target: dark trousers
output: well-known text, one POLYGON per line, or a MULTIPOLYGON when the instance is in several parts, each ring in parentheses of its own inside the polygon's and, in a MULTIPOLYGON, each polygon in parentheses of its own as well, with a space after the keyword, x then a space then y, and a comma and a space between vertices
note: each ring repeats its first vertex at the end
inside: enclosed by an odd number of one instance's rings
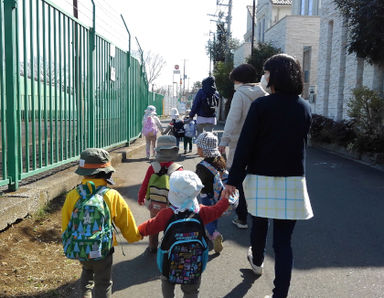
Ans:
MULTIPOLYGON (((295 220, 285 220, 273 219, 273 247, 275 255, 275 274, 273 294, 273 298, 283 298, 287 297, 290 284, 293 261, 293 257, 291 245, 291 238, 296 222, 295 220)), ((256 217, 252 216, 252 226, 250 239, 252 247, 253 261, 256 266, 261 266, 264 260, 265 249, 269 222, 267 218, 256 217)))
POLYGON ((88 298, 94 297, 99 298, 108 298, 112 296, 112 275, 113 251, 108 256, 101 260, 95 261, 81 261, 82 269, 80 285, 81 297, 88 298), (92 297, 92 291, 93 290, 94 294, 92 297))
MULTIPOLYGON (((201 276, 197 281, 196 283, 192 284, 181 284, 181 289, 184 295, 182 296, 185 298, 197 298, 199 293, 199 290, 201 282, 201 276)), ((175 284, 170 282, 169 281, 165 276, 161 276, 163 297, 166 298, 172 298, 176 296, 174 296, 175 284)))
POLYGON ((184 148, 185 152, 187 149, 187 145, 189 145, 189 149, 191 152, 192 148, 192 139, 193 138, 184 136, 184 148))
POLYGON ((247 214, 248 216, 247 206, 244 194, 243 186, 241 184, 238 188, 239 192, 239 203, 236 209, 236 212, 238 219, 244 222, 247 222, 247 214))

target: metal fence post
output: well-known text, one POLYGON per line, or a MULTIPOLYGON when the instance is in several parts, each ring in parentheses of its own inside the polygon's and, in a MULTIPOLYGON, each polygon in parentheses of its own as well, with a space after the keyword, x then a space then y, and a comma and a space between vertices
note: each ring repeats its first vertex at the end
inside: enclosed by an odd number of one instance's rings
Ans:
POLYGON ((6 83, 5 87, 6 93, 6 100, 7 112, 6 110, 7 123, 6 127, 8 143, 7 144, 7 148, 3 148, 3 150, 7 150, 8 161, 9 189, 13 191, 18 188, 19 176, 19 147, 17 141, 17 118, 18 104, 17 80, 18 72, 17 74, 16 32, 16 26, 17 0, 4 0, 4 15, 5 33, 4 37, 5 53, 5 67, 6 83))
POLYGON ((88 105, 89 116, 88 123, 88 147, 95 147, 95 107, 94 84, 94 68, 95 58, 94 60, 95 52, 95 40, 96 36, 95 27, 95 5, 94 0, 91 0, 93 7, 93 23, 92 28, 89 29, 89 42, 88 65, 88 82, 89 86, 88 99, 89 104, 88 105))
MULTIPOLYGON (((127 60, 127 82, 126 86, 127 94, 126 92, 127 99, 126 97, 127 103, 127 108, 130 108, 130 102, 131 104, 130 97, 130 93, 129 86, 130 88, 129 80, 130 82, 129 73, 130 64, 131 54, 131 35, 129 30, 124 19, 123 15, 121 13, 121 17, 125 27, 128 34, 128 41, 127 60)), ((130 143, 131 134, 130 132, 131 120, 130 122, 131 117, 129 117, 129 111, 127 111, 127 144, 129 147, 130 143)))

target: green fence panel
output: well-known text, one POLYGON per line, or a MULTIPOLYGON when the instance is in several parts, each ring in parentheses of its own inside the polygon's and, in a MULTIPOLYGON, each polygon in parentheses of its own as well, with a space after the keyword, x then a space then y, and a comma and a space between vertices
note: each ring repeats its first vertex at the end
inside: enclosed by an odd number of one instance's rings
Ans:
POLYGON ((5 105, 6 107, 5 88, 5 71, 4 62, 5 58, 4 47, 4 5, 3 1, 0 1, 0 95, 1 123, 0 121, 1 128, 0 132, 1 136, 0 141, 0 152, 1 158, 0 156, 1 168, 0 185, 5 185, 9 183, 8 179, 7 166, 7 152, 6 147, 7 149, 6 128, 6 112, 5 105))
POLYGON ((16 189, 20 180, 70 162, 76 160, 83 149, 94 146, 105 148, 128 144, 140 135, 142 126, 141 122, 144 111, 148 104, 155 104, 160 115, 162 111, 162 96, 148 91, 148 84, 142 64, 128 53, 116 47, 109 41, 63 11, 49 0, 2 0, 0 4, 0 76, 1 124, 0 153, 1 167, 0 186, 8 184, 11 189, 16 189))

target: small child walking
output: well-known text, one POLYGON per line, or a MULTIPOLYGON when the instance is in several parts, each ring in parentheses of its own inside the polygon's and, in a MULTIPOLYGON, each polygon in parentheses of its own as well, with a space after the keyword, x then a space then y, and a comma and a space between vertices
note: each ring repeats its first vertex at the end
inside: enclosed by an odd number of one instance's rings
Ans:
POLYGON ((187 152, 187 148, 189 145, 189 153, 192 152, 192 148, 193 138, 195 137, 196 131, 196 124, 195 120, 191 119, 190 120, 189 114, 187 114, 184 119, 184 131, 185 129, 184 138, 184 154, 188 153, 187 152))
POLYGON ((112 167, 109 153, 103 149, 95 148, 89 148, 81 153, 79 165, 75 173, 84 177, 80 185, 67 194, 62 210, 62 226, 64 251, 67 257, 80 260, 82 267, 81 279, 80 283, 81 297, 92 297, 92 288, 96 297, 112 297, 112 268, 114 247, 117 243, 111 221, 119 228, 124 238, 129 242, 135 242, 142 239, 130 209, 125 201, 118 191, 108 188, 108 184, 114 185, 111 175, 116 170, 112 167))
MULTIPOLYGON (((157 145, 155 149, 156 153, 155 160, 148 168, 138 194, 138 205, 147 205, 150 212, 150 217, 152 218, 156 216, 161 209, 169 207, 168 198, 169 176, 175 171, 179 171, 183 170, 183 165, 174 162, 178 157, 178 147, 176 143, 176 138, 173 136, 166 135, 158 137, 157 145)), ((158 244, 158 234, 154 234, 149 237, 149 245, 148 249, 149 253, 156 253, 158 244)))
POLYGON ((151 146, 152 148, 152 156, 156 155, 155 154, 155 150, 154 149, 156 145, 157 136, 158 132, 162 133, 163 129, 160 121, 156 113, 156 109, 153 105, 149 105, 145 111, 142 122, 142 133, 144 136, 146 140, 146 158, 150 160, 151 154, 151 146))
MULTIPOLYGON (((214 175, 208 167, 203 163, 207 163, 220 173, 223 173, 226 169, 226 164, 218 149, 218 138, 211 132, 203 132, 196 138, 197 152, 199 156, 204 158, 203 161, 196 165, 196 173, 201 180, 204 186, 201 192, 200 198, 203 205, 210 206, 215 204, 214 195, 214 175)), ((215 252, 220 253, 223 248, 222 242, 223 238, 222 234, 217 230, 218 224, 218 220, 215 220, 205 226, 208 233, 208 237, 213 243, 215 252)))
POLYGON ((223 197, 215 206, 207 206, 199 205, 197 198, 198 194, 204 186, 199 178, 194 172, 185 170, 172 173, 169 182, 170 187, 168 198, 171 205, 169 208, 162 209, 155 217, 143 223, 138 227, 142 236, 157 234, 161 231, 165 231, 163 241, 157 253, 158 266, 161 273, 162 289, 163 297, 168 298, 174 297, 175 284, 180 284, 185 297, 189 297, 193 298, 198 297, 201 280, 201 275, 208 261, 208 249, 206 244, 204 226, 222 215, 229 206, 228 199, 223 197), (162 251, 164 245, 166 250, 162 251))
POLYGON ((184 123, 182 119, 180 119, 180 116, 177 108, 172 108, 171 111, 171 120, 168 126, 164 131, 163 134, 165 134, 169 133, 174 136, 176 137, 177 145, 177 147, 179 147, 180 139, 181 141, 184 136, 184 132, 185 134, 184 127, 184 123))

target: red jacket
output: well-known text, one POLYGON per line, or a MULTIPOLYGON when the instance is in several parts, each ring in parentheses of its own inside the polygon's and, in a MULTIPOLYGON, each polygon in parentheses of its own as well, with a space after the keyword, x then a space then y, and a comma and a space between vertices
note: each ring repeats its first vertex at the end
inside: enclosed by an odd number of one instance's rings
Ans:
MULTIPOLYGON (((144 203, 145 198, 148 186, 149 181, 152 174, 154 174, 154 170, 151 164, 148 168, 145 176, 141 186, 139 190, 138 197, 138 203, 144 203)), ((163 166, 167 167, 167 168, 175 162, 171 161, 169 162, 160 162, 160 164, 163 168, 163 166)), ((177 170, 183 170, 183 168, 181 168, 177 170)))
MULTIPOLYGON (((160 210, 158 214, 153 218, 139 225, 138 230, 142 236, 146 236, 156 234, 165 229, 169 221, 173 214, 173 210, 170 208, 165 208, 160 210)), ((208 206, 200 205, 200 209, 199 214, 205 226, 208 223, 213 221, 218 218, 226 211, 229 206, 228 200, 227 198, 223 198, 216 203, 216 204, 212 206, 208 206)))

